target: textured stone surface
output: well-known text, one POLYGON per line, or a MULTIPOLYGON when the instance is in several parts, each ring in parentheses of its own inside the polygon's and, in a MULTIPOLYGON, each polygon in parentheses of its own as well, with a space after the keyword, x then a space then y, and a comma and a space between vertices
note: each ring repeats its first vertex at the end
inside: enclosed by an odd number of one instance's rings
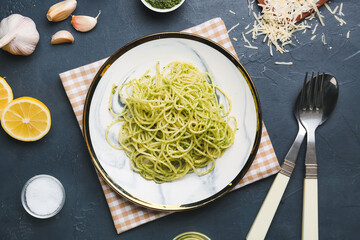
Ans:
MULTIPOLYGON (((329 120, 317 131, 317 144, 319 168, 319 217, 320 239, 357 239, 359 234, 360 200, 360 147, 359 102, 360 26, 358 18, 359 5, 357 0, 344 1, 343 13, 346 25, 341 26, 323 6, 321 10, 325 18, 325 27, 318 26, 316 38, 311 42, 311 32, 298 33, 296 46, 288 48, 290 52, 282 55, 276 52, 272 58, 267 47, 260 38, 253 43, 259 50, 246 49, 240 33, 255 19, 248 16, 247 1, 188 0, 175 12, 167 14, 156 14, 145 8, 139 0, 78 1, 78 6, 74 14, 95 15, 102 10, 97 26, 92 32, 78 33, 72 27, 69 19, 59 23, 49 23, 45 17, 48 7, 56 1, 22 0, 0 0, 0 19, 16 12, 31 17, 37 25, 40 35, 40 41, 35 52, 30 57, 13 56, 4 51, 0 51, 0 75, 5 77, 13 89, 14 97, 31 96, 44 102, 50 109, 52 116, 52 127, 48 135, 40 141, 32 143, 23 143, 12 139, 0 128, 0 239, 171 239, 179 233, 192 230, 202 232, 214 239, 244 239, 261 205, 272 182, 272 177, 231 193, 203 208, 183 213, 176 213, 117 236, 104 196, 97 178, 79 128, 59 78, 58 73, 107 57, 129 41, 151 33, 169 31, 180 31, 215 17, 221 17, 228 28, 240 23, 229 35, 237 39, 233 43, 240 60, 252 77, 260 96, 264 120, 280 162, 282 162, 296 134, 297 126, 292 114, 293 104, 300 88, 306 71, 318 71, 332 73, 339 82, 340 95, 337 107, 329 120), (53 175, 63 183, 67 194, 65 206, 59 214, 52 219, 38 220, 27 214, 21 205, 20 194, 24 183, 33 176, 42 173, 53 175), (74 34, 75 44, 50 46, 51 35, 62 29, 69 30, 74 34), (274 61, 293 61, 293 66, 274 65, 274 61), (325 33, 327 45, 321 44, 321 33, 325 33), (346 40, 346 33, 350 30, 350 38, 346 40), (232 15, 229 10, 237 13, 232 15)), ((300 239, 301 229, 304 149, 302 149, 297 165, 268 234, 268 239, 300 239)), ((330 5, 333 9, 340 2, 334 1, 330 5)), ((316 25, 317 21, 311 21, 312 26, 316 25)))

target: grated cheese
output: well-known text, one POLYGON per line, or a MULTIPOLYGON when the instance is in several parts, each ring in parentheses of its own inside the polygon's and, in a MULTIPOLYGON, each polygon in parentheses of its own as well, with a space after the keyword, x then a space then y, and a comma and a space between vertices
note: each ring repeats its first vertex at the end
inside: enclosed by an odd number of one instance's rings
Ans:
POLYGON ((340 24, 341 27, 344 23, 345 25, 346 23, 343 19, 338 17, 339 16, 334 15, 335 18, 340 24))
MULTIPOLYGON (((323 19, 324 17, 317 7, 317 2, 320 0, 264 0, 263 4, 258 3, 258 6, 262 7, 262 11, 257 14, 253 11, 253 6, 251 5, 256 0, 248 0, 249 16, 251 12, 255 20, 253 24, 250 24, 245 27, 246 32, 241 33, 247 48, 258 49, 254 46, 246 39, 245 35, 251 34, 251 37, 254 42, 260 35, 264 35, 263 42, 267 42, 271 56, 273 56, 273 48, 282 54, 288 52, 286 48, 287 45, 295 45, 295 43, 299 43, 294 34, 295 32, 300 31, 304 34, 309 29, 313 36, 309 39, 313 40, 317 37, 316 33, 319 23, 323 26, 325 26, 323 19), (311 12, 303 21, 296 22, 297 18, 306 12, 311 12), (307 23, 315 18, 316 16, 319 22, 314 26, 307 23)), ((339 22, 341 26, 347 22, 338 16, 345 16, 342 12, 343 2, 332 10, 327 2, 324 5, 328 10, 339 22)), ((325 33, 321 33, 321 39, 323 44, 326 45, 325 33)), ((349 36, 350 32, 346 35, 349 36)))
POLYGON ((350 36, 350 31, 348 31, 346 37, 348 40, 350 36))
POLYGON ((310 20, 310 21, 314 19, 315 17, 315 13, 313 13, 309 15, 304 19, 309 20, 310 20))
POLYGON ((244 42, 248 43, 248 45, 250 45, 252 44, 248 41, 243 32, 242 31, 242 35, 244 42))
POLYGON ((324 3, 324 5, 330 13, 334 15, 336 12, 338 8, 338 6, 336 6, 334 10, 331 10, 330 6, 326 3, 324 3))
POLYGON ((237 38, 233 37, 232 39, 237 42, 239 40, 237 38))
POLYGON ((234 15, 236 15, 236 13, 234 11, 230 10, 229 11, 230 13, 234 15))
POLYGON ((253 5, 255 1, 256 0, 253 0, 251 3, 250 0, 248 0, 248 5, 249 13, 248 11, 249 16, 251 16, 251 12, 253 9, 253 5))
POLYGON ((342 13, 343 3, 341 3, 340 6, 338 14, 340 16, 344 16, 343 11, 342 13))
POLYGON ((317 0, 309 2, 309 0, 306 0, 306 1, 311 7, 311 9, 306 12, 310 11, 314 11, 318 17, 319 21, 323 27, 324 25, 325 27, 325 25, 322 19, 323 18, 323 14, 322 16, 316 5, 317 1, 317 0))
MULTIPOLYGON (((249 31, 245 33, 246 35, 253 32, 254 29, 253 29, 249 30, 249 31)), ((254 25, 256 25, 255 22, 254 25)))
POLYGON ((316 24, 312 32, 313 35, 316 31, 318 24, 316 24))
POLYGON ((326 42, 325 35, 323 32, 321 37, 323 45, 324 45, 328 44, 326 42))
POLYGON ((237 27, 239 26, 239 23, 238 23, 232 27, 228 30, 228 34, 229 33, 237 27))
POLYGON ((264 42, 266 42, 267 38, 267 35, 265 35, 263 41, 264 42))
POLYGON ((258 47, 251 45, 244 45, 244 47, 252 49, 258 49, 258 47))
POLYGON ((336 6, 333 11, 333 14, 335 14, 338 9, 338 6, 336 6))
POLYGON ((244 33, 242 31, 242 36, 245 43, 247 43, 247 45, 244 45, 244 47, 252 49, 258 49, 258 47, 252 45, 249 40, 245 37, 244 33))
MULTIPOLYGON (((313 11, 312 17, 316 13, 321 24, 323 25, 322 16, 316 6, 317 0, 265 0, 263 4, 257 4, 263 8, 261 13, 257 14, 253 13, 255 21, 251 30, 245 33, 247 34, 252 33, 252 39, 255 40, 260 35, 265 35, 263 42, 264 41, 268 40, 268 46, 273 45, 278 52, 283 53, 288 52, 284 47, 292 44, 293 34, 298 31, 304 31, 312 27, 305 22, 296 23, 296 19, 304 12, 313 11)), ((315 33, 316 29, 316 26, 313 32, 315 33)))
POLYGON ((275 64, 280 65, 293 65, 293 62, 275 62, 275 64))

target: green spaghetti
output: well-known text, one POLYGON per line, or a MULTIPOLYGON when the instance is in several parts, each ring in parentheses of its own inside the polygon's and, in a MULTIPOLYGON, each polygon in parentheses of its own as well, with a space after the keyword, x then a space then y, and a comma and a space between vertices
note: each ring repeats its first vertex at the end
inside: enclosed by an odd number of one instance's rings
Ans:
POLYGON ((138 79, 134 79, 123 84, 119 87, 115 86, 109 100, 109 110, 115 119, 106 129, 106 139, 112 147, 124 150, 131 162, 131 168, 146 179, 159 183, 172 181, 194 171, 199 175, 204 175, 212 171, 215 165, 215 159, 219 157, 233 144, 236 128, 236 119, 229 115, 231 108, 231 101, 223 91, 213 84, 213 79, 209 73, 201 71, 191 64, 180 62, 172 62, 161 70, 158 62, 156 66, 156 73, 153 77, 149 75, 149 70, 138 79), (113 96, 116 92, 116 87, 120 98, 124 105, 122 112, 118 114, 114 112, 112 106, 113 96), (117 137, 118 143, 112 143, 109 138, 109 131, 116 123, 122 123, 117 137), (217 100, 216 89, 226 97, 229 107, 228 112, 217 100), (232 127, 230 121, 234 122, 232 127))

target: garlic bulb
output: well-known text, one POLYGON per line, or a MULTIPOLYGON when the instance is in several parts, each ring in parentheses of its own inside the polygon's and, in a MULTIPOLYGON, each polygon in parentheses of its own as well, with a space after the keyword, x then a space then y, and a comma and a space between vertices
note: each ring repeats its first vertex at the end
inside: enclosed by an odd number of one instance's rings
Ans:
POLYGON ((50 7, 47 13, 47 19, 50 21, 54 22, 58 22, 63 20, 70 16, 71 14, 75 9, 77 5, 77 1, 75 0, 66 0, 55 4, 50 7))
POLYGON ((91 30, 96 26, 98 17, 101 13, 101 11, 100 10, 98 14, 96 17, 84 16, 80 15, 76 16, 74 15, 72 16, 72 20, 71 22, 74 28, 78 31, 82 32, 86 32, 91 30))
POLYGON ((69 32, 65 30, 62 30, 57 32, 52 36, 51 43, 52 45, 66 43, 72 43, 74 42, 74 38, 72 34, 69 32))
POLYGON ((19 14, 13 14, 3 19, 0 24, 0 48, 11 53, 15 55, 22 55, 26 56, 32 54, 35 49, 37 44, 39 41, 39 34, 37 30, 34 22, 29 18, 23 16, 19 14))

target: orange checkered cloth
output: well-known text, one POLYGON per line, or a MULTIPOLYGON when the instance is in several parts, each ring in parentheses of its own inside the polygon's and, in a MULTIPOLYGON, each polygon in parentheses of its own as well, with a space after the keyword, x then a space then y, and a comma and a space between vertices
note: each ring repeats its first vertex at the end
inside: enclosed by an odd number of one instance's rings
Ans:
MULTIPOLYGON (((113 191, 99 175, 99 179, 112 215, 113 221, 118 234, 148 222, 152 221, 169 214, 169 212, 156 211, 147 209, 130 202, 113 191)), ((95 75, 106 59, 103 59, 96 62, 61 73, 60 77, 81 129, 82 129, 83 107, 88 89, 95 75)), ((264 124, 261 141, 257 155, 252 165, 242 180, 235 186, 233 190, 254 182, 274 174, 278 172, 280 168, 272 145, 264 124)), ((223 21, 219 18, 214 18, 204 23, 186 30, 184 32, 194 33, 210 39, 220 44, 234 55, 237 55, 229 38, 227 30, 223 21)))

